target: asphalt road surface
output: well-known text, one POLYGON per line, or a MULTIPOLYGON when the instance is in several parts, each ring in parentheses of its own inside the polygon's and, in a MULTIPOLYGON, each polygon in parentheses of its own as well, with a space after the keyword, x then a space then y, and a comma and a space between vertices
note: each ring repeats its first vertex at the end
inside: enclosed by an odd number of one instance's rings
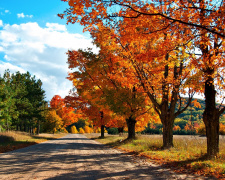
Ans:
POLYGON ((141 179, 146 180, 175 179, 203 179, 203 178, 185 174, 176 174, 170 170, 146 161, 145 159, 140 159, 138 158, 118 150, 109 148, 93 140, 87 139, 84 135, 76 134, 70 134, 65 137, 35 145, 29 147, 6 153, 0 154, 0 179, 11 180, 25 179, 29 180, 34 179, 59 180, 57 179, 68 180, 72 179, 83 180, 93 180, 97 179, 106 180, 110 179, 114 180, 119 179, 141 179))

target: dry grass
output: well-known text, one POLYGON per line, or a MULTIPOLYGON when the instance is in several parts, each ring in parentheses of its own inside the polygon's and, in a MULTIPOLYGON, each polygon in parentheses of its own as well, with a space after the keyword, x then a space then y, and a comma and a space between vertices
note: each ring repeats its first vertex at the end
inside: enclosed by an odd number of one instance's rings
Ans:
POLYGON ((162 150, 162 144, 163 144, 161 135, 138 135, 136 139, 128 142, 122 140, 126 139, 126 136, 121 137, 119 136, 107 135, 105 139, 97 139, 98 135, 91 134, 93 135, 88 135, 89 137, 92 136, 93 140, 95 135, 96 140, 102 143, 107 144, 112 146, 126 151, 131 152, 139 156, 144 156, 161 164, 163 164, 172 168, 178 172, 186 172, 186 171, 207 176, 213 176, 219 178, 225 178, 225 137, 223 136, 220 137, 220 151, 219 155, 212 160, 206 159, 206 137, 192 136, 184 136, 174 135, 174 147, 168 150, 162 150))
POLYGON ((59 137, 65 136, 65 134, 46 134, 34 135, 30 135, 29 133, 14 131, 10 131, 8 132, 1 132, 0 135, 0 153, 2 153, 18 149, 25 147, 43 142, 48 140, 60 138, 59 137))

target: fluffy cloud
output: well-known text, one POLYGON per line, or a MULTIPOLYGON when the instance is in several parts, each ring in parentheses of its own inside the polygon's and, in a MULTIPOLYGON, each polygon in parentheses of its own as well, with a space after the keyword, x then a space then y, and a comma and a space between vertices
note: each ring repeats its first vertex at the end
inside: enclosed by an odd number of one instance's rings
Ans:
POLYGON ((43 81, 43 88, 46 92, 46 96, 47 100, 51 99, 53 95, 58 94, 64 97, 72 87, 71 81, 66 80, 68 70, 66 62, 67 58, 66 53, 68 49, 77 49, 81 48, 84 49, 88 47, 93 47, 91 40, 79 34, 72 34, 67 31, 65 26, 60 24, 52 23, 47 23, 45 28, 41 28, 37 23, 33 23, 29 22, 31 23, 8 25, 3 25, 3 28, 0 32, 0 52, 4 54, 4 58, 0 64, 0 69, 9 69, 13 72, 18 71, 24 72, 28 71, 35 76, 43 81))
POLYGON ((66 31, 67 30, 65 26, 66 25, 62 25, 55 23, 46 23, 46 28, 47 26, 48 30, 57 31, 66 31))
POLYGON ((0 75, 2 76, 4 74, 5 70, 10 69, 11 74, 12 73, 16 73, 14 72, 21 71, 19 72, 23 73, 27 72, 23 69, 17 66, 15 66, 9 63, 1 62, 0 63, 0 75))
POLYGON ((26 18, 24 17, 32 18, 34 16, 32 15, 24 15, 24 13, 19 13, 21 14, 17 14, 17 17, 20 18, 26 18))

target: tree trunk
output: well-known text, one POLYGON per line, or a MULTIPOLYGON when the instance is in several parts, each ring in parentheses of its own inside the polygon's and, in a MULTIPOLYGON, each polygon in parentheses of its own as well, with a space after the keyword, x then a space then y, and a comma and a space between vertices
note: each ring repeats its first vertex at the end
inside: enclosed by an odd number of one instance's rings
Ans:
POLYGON ((36 134, 39 135, 40 131, 40 120, 38 119, 37 127, 37 131, 36 134))
POLYGON ((214 117, 211 119, 210 116, 212 115, 208 115, 204 113, 203 118, 204 122, 207 121, 207 123, 205 123, 206 128, 207 144, 207 156, 211 158, 215 157, 219 152, 219 118, 215 117, 214 117), (208 120, 209 118, 212 120, 208 120))
POLYGON ((101 138, 104 138, 104 125, 101 125, 101 138))
POLYGON ((24 132, 26 132, 26 124, 24 122, 24 132))
POLYGON ((206 81, 205 82, 205 109, 203 115, 203 120, 206 128, 207 144, 207 155, 211 158, 216 156, 219 152, 219 111, 220 110, 216 109, 216 103, 215 99, 216 93, 215 88, 213 82, 213 78, 210 76, 208 76, 206 81))
POLYGON ((136 122, 135 118, 131 117, 128 118, 130 119, 126 119, 128 130, 128 138, 126 139, 135 139, 135 126, 136 122))
MULTIPOLYGON (((173 127, 174 117, 172 120, 171 115, 171 114, 169 106, 169 86, 166 80, 168 76, 169 71, 169 67, 167 64, 165 67, 164 77, 164 81, 162 84, 162 94, 163 94, 162 98, 161 109, 161 113, 160 118, 163 125, 163 148, 166 149, 173 147, 173 127)), ((168 55, 167 53, 166 59, 168 60, 168 55)), ((174 97, 170 104, 171 104, 172 107, 172 102, 173 100, 174 101, 174 97)), ((172 113, 174 113, 175 109, 174 109, 172 113)), ((175 107, 174 103, 173 104, 175 107)))
POLYGON ((164 149, 168 149, 172 147, 173 147, 173 127, 174 119, 170 119, 169 116, 169 115, 163 120, 161 119, 163 126, 163 147, 164 149))

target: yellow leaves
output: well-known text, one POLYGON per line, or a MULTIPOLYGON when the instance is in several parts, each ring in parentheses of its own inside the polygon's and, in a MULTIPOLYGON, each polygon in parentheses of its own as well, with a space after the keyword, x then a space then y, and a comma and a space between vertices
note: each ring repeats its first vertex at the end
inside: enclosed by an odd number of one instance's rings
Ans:
POLYGON ((85 133, 92 133, 93 131, 93 129, 86 125, 84 128, 85 133))
POLYGON ((83 128, 79 128, 79 132, 80 134, 84 134, 85 132, 83 128))
POLYGON ((47 113, 46 118, 48 122, 47 123, 49 127, 48 128, 53 130, 54 134, 57 130, 61 130, 59 129, 63 128, 63 122, 61 118, 59 117, 61 116, 58 116, 55 110, 51 110, 47 113))
POLYGON ((77 134, 78 133, 77 129, 75 125, 74 124, 71 128, 71 133, 73 134, 77 134))

